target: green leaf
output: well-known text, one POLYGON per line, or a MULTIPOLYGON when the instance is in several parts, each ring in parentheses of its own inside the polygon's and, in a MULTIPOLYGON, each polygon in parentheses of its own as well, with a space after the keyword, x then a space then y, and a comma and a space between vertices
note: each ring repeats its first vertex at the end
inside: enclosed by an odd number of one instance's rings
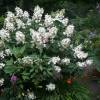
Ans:
POLYGON ((15 56, 17 58, 21 56, 25 50, 25 46, 21 47, 15 47, 11 48, 11 51, 15 56))
POLYGON ((16 72, 17 68, 14 66, 7 66, 4 68, 4 72, 11 75, 16 72))
POLYGON ((22 53, 24 52, 26 47, 24 45, 20 50, 20 54, 24 54, 22 53))
POLYGON ((11 59, 7 61, 6 62, 7 67, 8 65, 12 65, 13 63, 13 59, 11 59))
POLYGON ((30 77, 24 75, 22 76, 23 80, 28 80, 29 78, 30 77))

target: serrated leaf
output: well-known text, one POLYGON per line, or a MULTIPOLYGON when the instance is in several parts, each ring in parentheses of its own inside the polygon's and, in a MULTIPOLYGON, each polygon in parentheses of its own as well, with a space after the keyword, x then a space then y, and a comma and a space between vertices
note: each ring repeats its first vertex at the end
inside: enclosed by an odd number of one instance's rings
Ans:
POLYGON ((14 74, 12 73, 16 72, 17 68, 13 66, 7 66, 4 68, 4 72, 8 74, 14 74))

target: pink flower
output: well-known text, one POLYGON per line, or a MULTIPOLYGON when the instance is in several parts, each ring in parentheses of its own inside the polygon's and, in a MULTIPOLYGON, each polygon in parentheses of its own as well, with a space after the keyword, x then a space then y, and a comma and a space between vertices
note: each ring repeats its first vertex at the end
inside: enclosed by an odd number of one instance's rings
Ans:
POLYGON ((12 84, 15 84, 17 80, 17 76, 13 75, 12 75, 10 80, 12 84))

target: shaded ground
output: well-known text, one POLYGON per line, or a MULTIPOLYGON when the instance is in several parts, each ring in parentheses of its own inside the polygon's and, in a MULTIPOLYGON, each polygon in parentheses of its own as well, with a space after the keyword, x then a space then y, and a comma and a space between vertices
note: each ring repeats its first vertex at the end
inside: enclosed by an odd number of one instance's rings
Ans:
MULTIPOLYGON (((93 77, 91 78, 87 78, 82 80, 82 79, 79 81, 80 83, 86 85, 89 90, 90 90, 91 94, 91 100, 100 100, 100 77, 96 78, 98 77, 93 77)), ((1 100, 5 100, 7 99, 1 98, 0 99, 1 100)))
POLYGON ((91 100, 100 100, 100 78, 94 77, 93 78, 89 78, 82 82, 82 84, 86 85, 90 91, 91 93, 91 100))
POLYGON ((95 100, 100 100, 100 82, 99 84, 98 80, 89 80, 87 86, 88 84, 89 89, 92 93, 92 98, 90 99, 95 100))

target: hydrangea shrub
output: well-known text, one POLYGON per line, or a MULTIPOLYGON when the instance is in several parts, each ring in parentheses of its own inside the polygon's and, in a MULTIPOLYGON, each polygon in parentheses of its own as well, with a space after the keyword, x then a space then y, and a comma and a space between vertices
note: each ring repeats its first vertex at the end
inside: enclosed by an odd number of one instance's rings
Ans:
POLYGON ((0 31, 0 85, 1 91, 3 94, 7 94, 8 98, 12 98, 11 97, 19 99, 22 100, 33 100, 37 99, 41 100, 67 100, 66 98, 67 84, 72 84, 72 78, 78 75, 78 71, 83 70, 84 67, 90 66, 93 62, 90 56, 89 55, 87 50, 82 43, 77 42, 76 36, 75 34, 74 25, 70 24, 69 19, 64 17, 64 9, 50 15, 48 14, 44 15, 44 9, 39 7, 40 6, 35 6, 33 16, 30 16, 28 12, 23 10, 18 7, 15 8, 15 13, 8 11, 4 22, 4 26, 0 31), (56 98, 50 99, 47 94, 54 97, 53 95, 57 95, 56 98), (60 96, 62 93, 64 99, 60 96))

